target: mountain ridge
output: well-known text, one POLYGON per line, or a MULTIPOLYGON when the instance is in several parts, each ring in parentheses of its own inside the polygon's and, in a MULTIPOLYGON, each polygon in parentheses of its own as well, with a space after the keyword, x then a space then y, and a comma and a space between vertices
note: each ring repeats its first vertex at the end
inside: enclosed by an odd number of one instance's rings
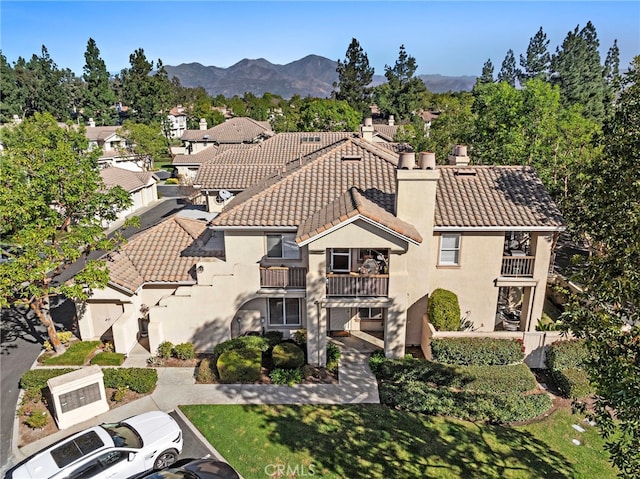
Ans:
MULTIPOLYGON (((169 77, 177 77, 184 87, 202 87, 212 96, 222 95, 226 97, 241 96, 247 91, 259 97, 267 92, 289 98, 295 95, 325 98, 330 97, 334 82, 338 80, 336 70, 337 62, 315 54, 311 54, 302 58, 283 65, 271 63, 264 58, 251 59, 245 58, 226 68, 214 66, 205 66, 198 62, 183 63, 176 66, 164 65, 169 77)), ((449 91, 470 91, 477 78, 473 76, 448 76, 437 74, 417 75, 423 80, 431 92, 438 93, 449 91)), ((375 75, 371 85, 383 84, 385 79, 384 75, 375 75)))

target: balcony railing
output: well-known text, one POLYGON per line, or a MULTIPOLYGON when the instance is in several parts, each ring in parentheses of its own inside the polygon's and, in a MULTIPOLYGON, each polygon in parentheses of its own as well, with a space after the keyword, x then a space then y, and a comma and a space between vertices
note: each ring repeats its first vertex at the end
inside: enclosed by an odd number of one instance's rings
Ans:
POLYGON ((501 276, 506 277, 532 277, 533 275, 534 256, 504 256, 502 260, 501 276))
POLYGON ((389 276, 385 274, 366 275, 350 274, 343 274, 327 273, 327 296, 346 296, 371 297, 388 296, 388 288, 389 276))
POLYGON ((260 281, 261 287, 270 288, 295 288, 306 289, 306 268, 298 267, 260 267, 260 281))

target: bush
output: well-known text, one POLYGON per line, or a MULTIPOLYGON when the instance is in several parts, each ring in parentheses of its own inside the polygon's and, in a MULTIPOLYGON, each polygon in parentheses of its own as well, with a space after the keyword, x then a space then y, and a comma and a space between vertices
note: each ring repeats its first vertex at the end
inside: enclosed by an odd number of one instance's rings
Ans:
POLYGON ((62 368, 60 369, 35 369, 25 372, 20 379, 20 387, 25 390, 34 389, 42 390, 47 387, 47 382, 49 379, 77 370, 74 368, 62 368))
POLYGON ((199 383, 209 384, 215 382, 215 375, 212 369, 210 361, 207 357, 201 360, 198 368, 196 378, 196 382, 199 383))
POLYGON ((439 288, 432 292, 429 298, 427 312, 428 312, 429 320, 433 325, 436 330, 443 331, 453 331, 457 330, 460 324, 461 315, 457 295, 450 291, 439 288))
POLYGON ((179 180, 176 178, 167 178, 165 181, 165 185, 177 185, 179 184, 179 180))
POLYGON ((326 353, 327 361, 326 365, 326 369, 334 372, 338 370, 339 362, 341 355, 340 349, 336 345, 332 343, 327 343, 326 353))
POLYGON ((260 350, 253 348, 240 349, 225 351, 219 357, 216 364, 221 383, 254 383, 259 379, 261 366, 261 354, 260 350))
POLYGON ((105 368, 103 371, 104 379, 103 377, 105 387, 116 389, 125 388, 141 394, 150 393, 155 388, 158 377, 156 369, 136 368, 105 368))
POLYGON ((35 408, 29 415, 26 419, 25 422, 26 425, 33 429, 40 429, 44 427, 47 423, 48 419, 48 413, 44 410, 39 408, 35 408))
POLYGON ((485 393, 505 394, 512 393, 524 393, 536 389, 537 383, 535 377, 527 365, 523 364, 518 364, 514 365, 494 366, 462 366, 458 367, 462 374, 472 379, 459 384, 452 384, 462 389, 485 393))
POLYGON ((93 357, 90 362, 92 365, 111 366, 120 366, 124 361, 125 355, 121 353, 109 352, 100 352, 93 357))
POLYGON ((474 365, 482 366, 487 365, 503 365, 523 362, 524 356, 524 347, 522 341, 518 339, 469 338, 440 338, 432 339, 431 344, 432 355, 434 360, 445 364, 474 365))
POLYGON ((275 368, 294 369, 301 368, 304 364, 304 352, 295 343, 285 342, 277 345, 273 348, 272 357, 275 368))
POLYGON ((276 368, 271 371, 270 376, 271 380, 273 384, 283 385, 286 384, 290 386, 301 383, 303 379, 303 373, 301 369, 288 369, 276 368))
POLYGON ((382 367, 382 365, 386 362, 386 358, 384 354, 384 351, 380 350, 375 350, 371 355, 369 361, 369 365, 371 370, 374 375, 378 376, 382 367))
POLYGON ((551 371, 572 368, 582 368, 588 357, 588 351, 584 340, 568 340, 564 341, 557 341, 548 346, 546 352, 546 365, 551 371))
POLYGON ((173 353, 176 358, 183 360, 190 360, 195 358, 195 347, 193 343, 187 342, 188 343, 177 344, 173 349, 173 353))
POLYGON ((216 358, 220 357, 226 351, 246 349, 254 349, 263 352, 267 351, 269 348, 269 341, 267 338, 260 336, 243 336, 235 338, 220 343, 214 347, 214 354, 216 358))
POLYGON ((66 344, 70 342, 74 337, 74 336, 73 332, 69 331, 63 331, 57 333, 57 336, 61 343, 66 344))
POLYGON ((569 368, 561 370, 556 370, 552 371, 552 375, 563 396, 574 399, 580 399, 590 395, 594 392, 587 373, 585 370, 577 368, 569 368))
POLYGON ((111 398, 114 402, 118 403, 123 401, 126 395, 127 388, 121 387, 114 391, 111 398))
POLYGON ((172 357, 174 346, 170 341, 164 341, 158 346, 157 351, 158 356, 164 359, 167 359, 172 357))
POLYGON ((264 333, 263 337, 267 339, 270 348, 271 348, 283 341, 283 333, 280 331, 268 331, 264 333))
POLYGON ((101 343, 100 341, 82 341, 73 344, 61 355, 48 358, 42 362, 47 365, 85 365, 91 356, 101 343))
POLYGON ((307 329, 299 329, 294 332, 292 336, 292 340, 299 346, 302 348, 305 348, 307 343, 307 329))

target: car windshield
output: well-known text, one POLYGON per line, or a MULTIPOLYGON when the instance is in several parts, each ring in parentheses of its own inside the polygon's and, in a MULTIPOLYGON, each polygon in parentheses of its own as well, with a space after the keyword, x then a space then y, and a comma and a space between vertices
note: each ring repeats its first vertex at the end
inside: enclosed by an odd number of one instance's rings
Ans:
POLYGON ((125 447, 139 449, 142 447, 143 443, 140 437, 136 431, 125 423, 113 423, 111 424, 102 424, 101 427, 107 431, 112 438, 116 447, 125 447))
POLYGON ((82 457, 87 454, 104 446, 104 444, 98 435, 95 431, 90 431, 51 450, 51 455, 58 467, 62 468, 82 457))

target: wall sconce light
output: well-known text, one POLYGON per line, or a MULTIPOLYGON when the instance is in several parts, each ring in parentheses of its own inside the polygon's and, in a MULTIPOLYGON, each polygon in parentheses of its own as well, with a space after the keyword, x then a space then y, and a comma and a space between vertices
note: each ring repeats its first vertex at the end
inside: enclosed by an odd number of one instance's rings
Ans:
POLYGON ((197 268, 197 272, 199 273, 203 273, 204 269, 203 265, 199 265, 197 268))
POLYGON ((265 319, 266 318, 262 317, 260 319, 261 324, 265 325, 263 324, 265 324, 265 319))
POLYGON ((241 320, 241 318, 239 317, 236 319, 238 324, 240 324, 241 320))

